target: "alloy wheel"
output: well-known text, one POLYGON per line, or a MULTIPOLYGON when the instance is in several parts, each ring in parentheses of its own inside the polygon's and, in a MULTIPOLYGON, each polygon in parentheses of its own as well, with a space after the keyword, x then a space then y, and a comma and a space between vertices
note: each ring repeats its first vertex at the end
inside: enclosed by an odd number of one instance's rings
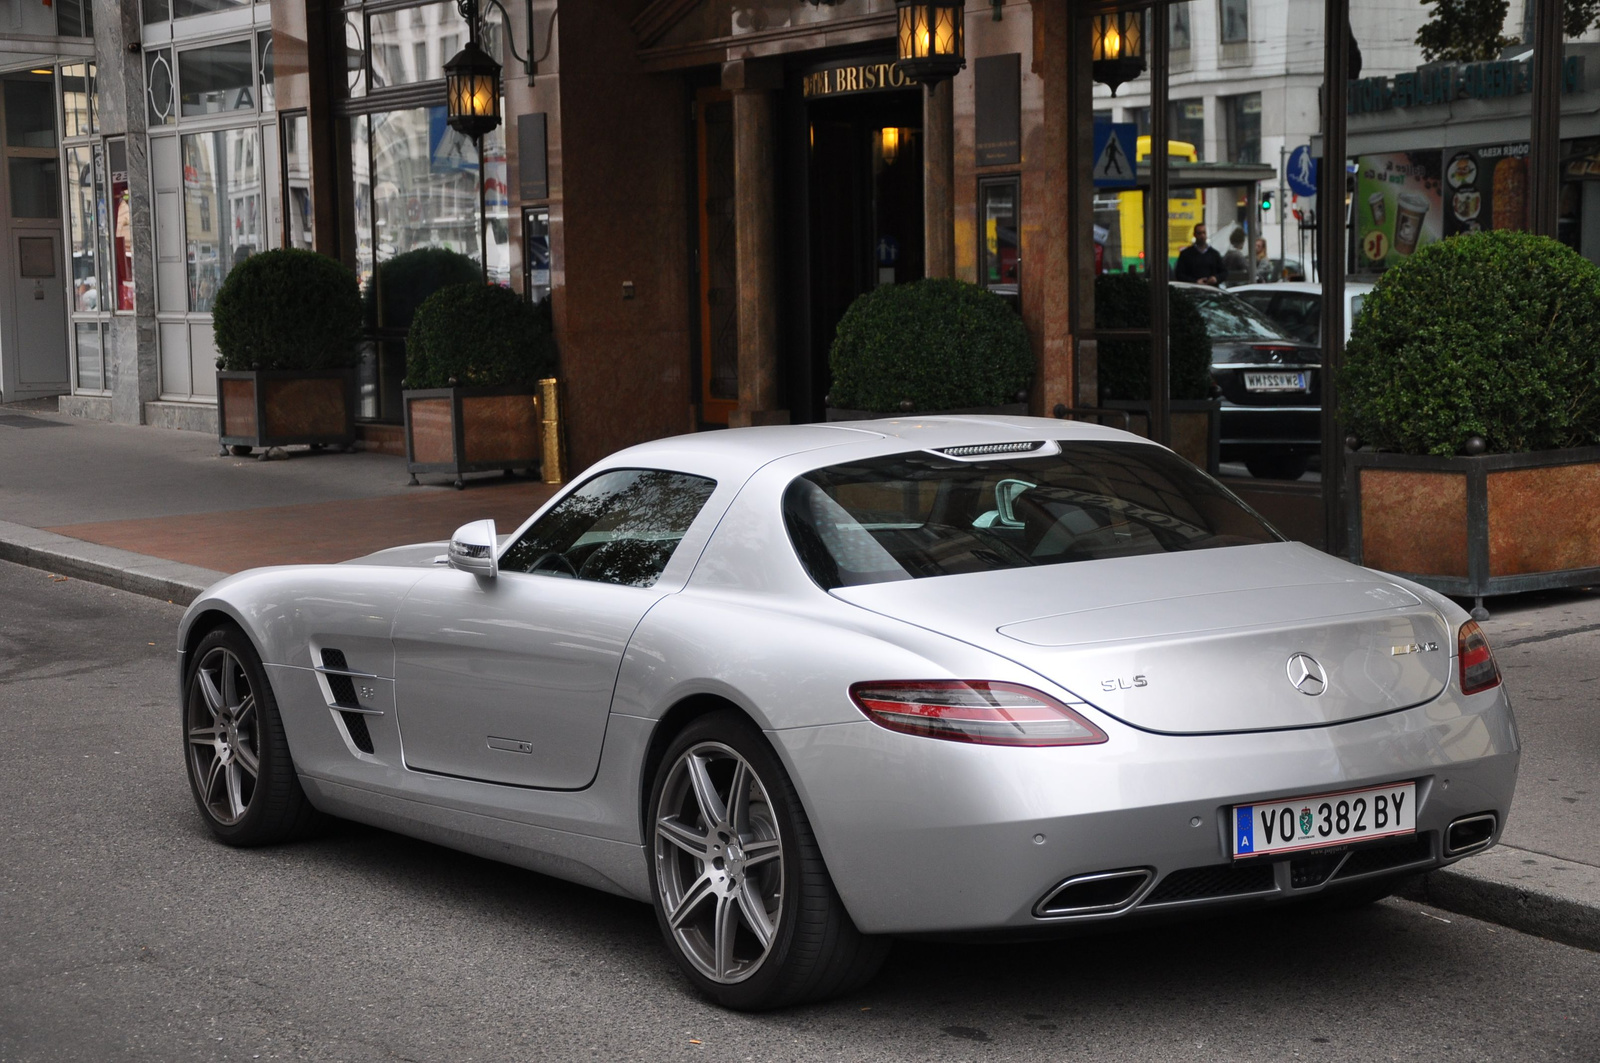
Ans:
POLYGON ((731 985, 751 977, 769 956, 779 935, 783 909, 785 872, 780 829, 765 785, 746 759, 724 743, 707 741, 690 747, 672 764, 664 783, 654 829, 654 855, 660 899, 668 928, 685 956, 708 980, 731 985))
POLYGON ((203 806, 218 825, 238 824, 249 808, 260 773, 261 725, 255 694, 241 659, 227 648, 215 647, 203 657, 190 680, 185 717, 190 771, 203 806))

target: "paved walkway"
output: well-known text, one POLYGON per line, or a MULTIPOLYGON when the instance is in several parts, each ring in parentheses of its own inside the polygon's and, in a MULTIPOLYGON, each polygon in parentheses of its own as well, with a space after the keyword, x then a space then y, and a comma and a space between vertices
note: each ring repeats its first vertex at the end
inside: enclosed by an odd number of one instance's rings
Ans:
MULTIPOLYGON (((0 558, 183 603, 225 574, 264 564, 340 561, 390 546, 443 539, 469 519, 493 518, 503 533, 516 527, 554 491, 554 486, 492 474, 469 478, 466 490, 453 490, 448 477, 423 477, 433 483, 411 488, 402 458, 362 452, 347 454, 294 449, 273 462, 219 456, 216 440, 206 435, 78 421, 32 403, 0 408, 0 558)), ((1599 590, 1509 596, 1488 601, 1493 617, 1485 626, 1517 708, 1524 753, 1518 792, 1500 847, 1417 881, 1413 894, 1435 904, 1600 951, 1600 594, 1599 590)))

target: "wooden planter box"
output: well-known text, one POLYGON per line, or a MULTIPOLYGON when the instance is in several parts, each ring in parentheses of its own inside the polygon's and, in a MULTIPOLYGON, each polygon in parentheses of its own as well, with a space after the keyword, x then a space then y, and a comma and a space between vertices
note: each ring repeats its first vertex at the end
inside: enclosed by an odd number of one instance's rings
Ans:
MULTIPOLYGON (((1220 423, 1221 401, 1217 399, 1202 400, 1170 400, 1171 449, 1192 463, 1214 476, 1220 472, 1220 423)), ((1148 401, 1103 400, 1102 407, 1126 411, 1129 416, 1128 431, 1149 438, 1150 405, 1148 401)))
POLYGON ((898 411, 886 412, 878 412, 829 407, 826 408, 826 422, 885 419, 946 414, 1028 416, 1029 408, 1027 402, 997 406, 925 411, 919 411, 904 413, 898 411))
POLYGON ((415 485, 417 473, 452 472, 456 489, 464 488, 463 473, 521 469, 532 470, 541 465, 543 437, 539 393, 530 387, 456 388, 405 390, 402 396, 408 469, 415 485))
POLYGON ((271 448, 292 445, 337 446, 349 448, 355 440, 356 371, 352 369, 305 371, 285 370, 217 371, 217 389, 219 439, 225 454, 230 446, 271 448))
POLYGON ((1347 454, 1348 527, 1353 561, 1403 576, 1443 593, 1475 598, 1474 617, 1487 618, 1481 599, 1486 595, 1600 583, 1600 451, 1600 446, 1520 454, 1439 457, 1360 452, 1347 454))

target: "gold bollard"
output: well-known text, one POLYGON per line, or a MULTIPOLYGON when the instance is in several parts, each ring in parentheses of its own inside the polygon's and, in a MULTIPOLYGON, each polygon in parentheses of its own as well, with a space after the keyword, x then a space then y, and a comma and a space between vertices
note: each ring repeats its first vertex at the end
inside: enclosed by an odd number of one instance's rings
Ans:
POLYGON ((544 483, 561 483, 564 477, 561 456, 561 441, 558 381, 555 377, 539 380, 542 448, 541 474, 544 483))

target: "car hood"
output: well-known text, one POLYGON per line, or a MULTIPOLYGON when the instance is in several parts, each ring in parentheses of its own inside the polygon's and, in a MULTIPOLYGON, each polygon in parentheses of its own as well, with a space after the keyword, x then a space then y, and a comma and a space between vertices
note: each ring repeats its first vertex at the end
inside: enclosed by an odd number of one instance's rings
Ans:
POLYGON ((1025 665, 1132 727, 1167 733, 1222 733, 1321 726, 1391 712, 1431 701, 1447 687, 1453 647, 1448 625, 1436 610, 1395 582, 1294 542, 1125 558, 840 588, 833 595, 860 607, 958 638, 1025 665), (1304 654, 1326 678, 1321 694, 1308 693, 1315 683, 1296 685, 1304 654))

